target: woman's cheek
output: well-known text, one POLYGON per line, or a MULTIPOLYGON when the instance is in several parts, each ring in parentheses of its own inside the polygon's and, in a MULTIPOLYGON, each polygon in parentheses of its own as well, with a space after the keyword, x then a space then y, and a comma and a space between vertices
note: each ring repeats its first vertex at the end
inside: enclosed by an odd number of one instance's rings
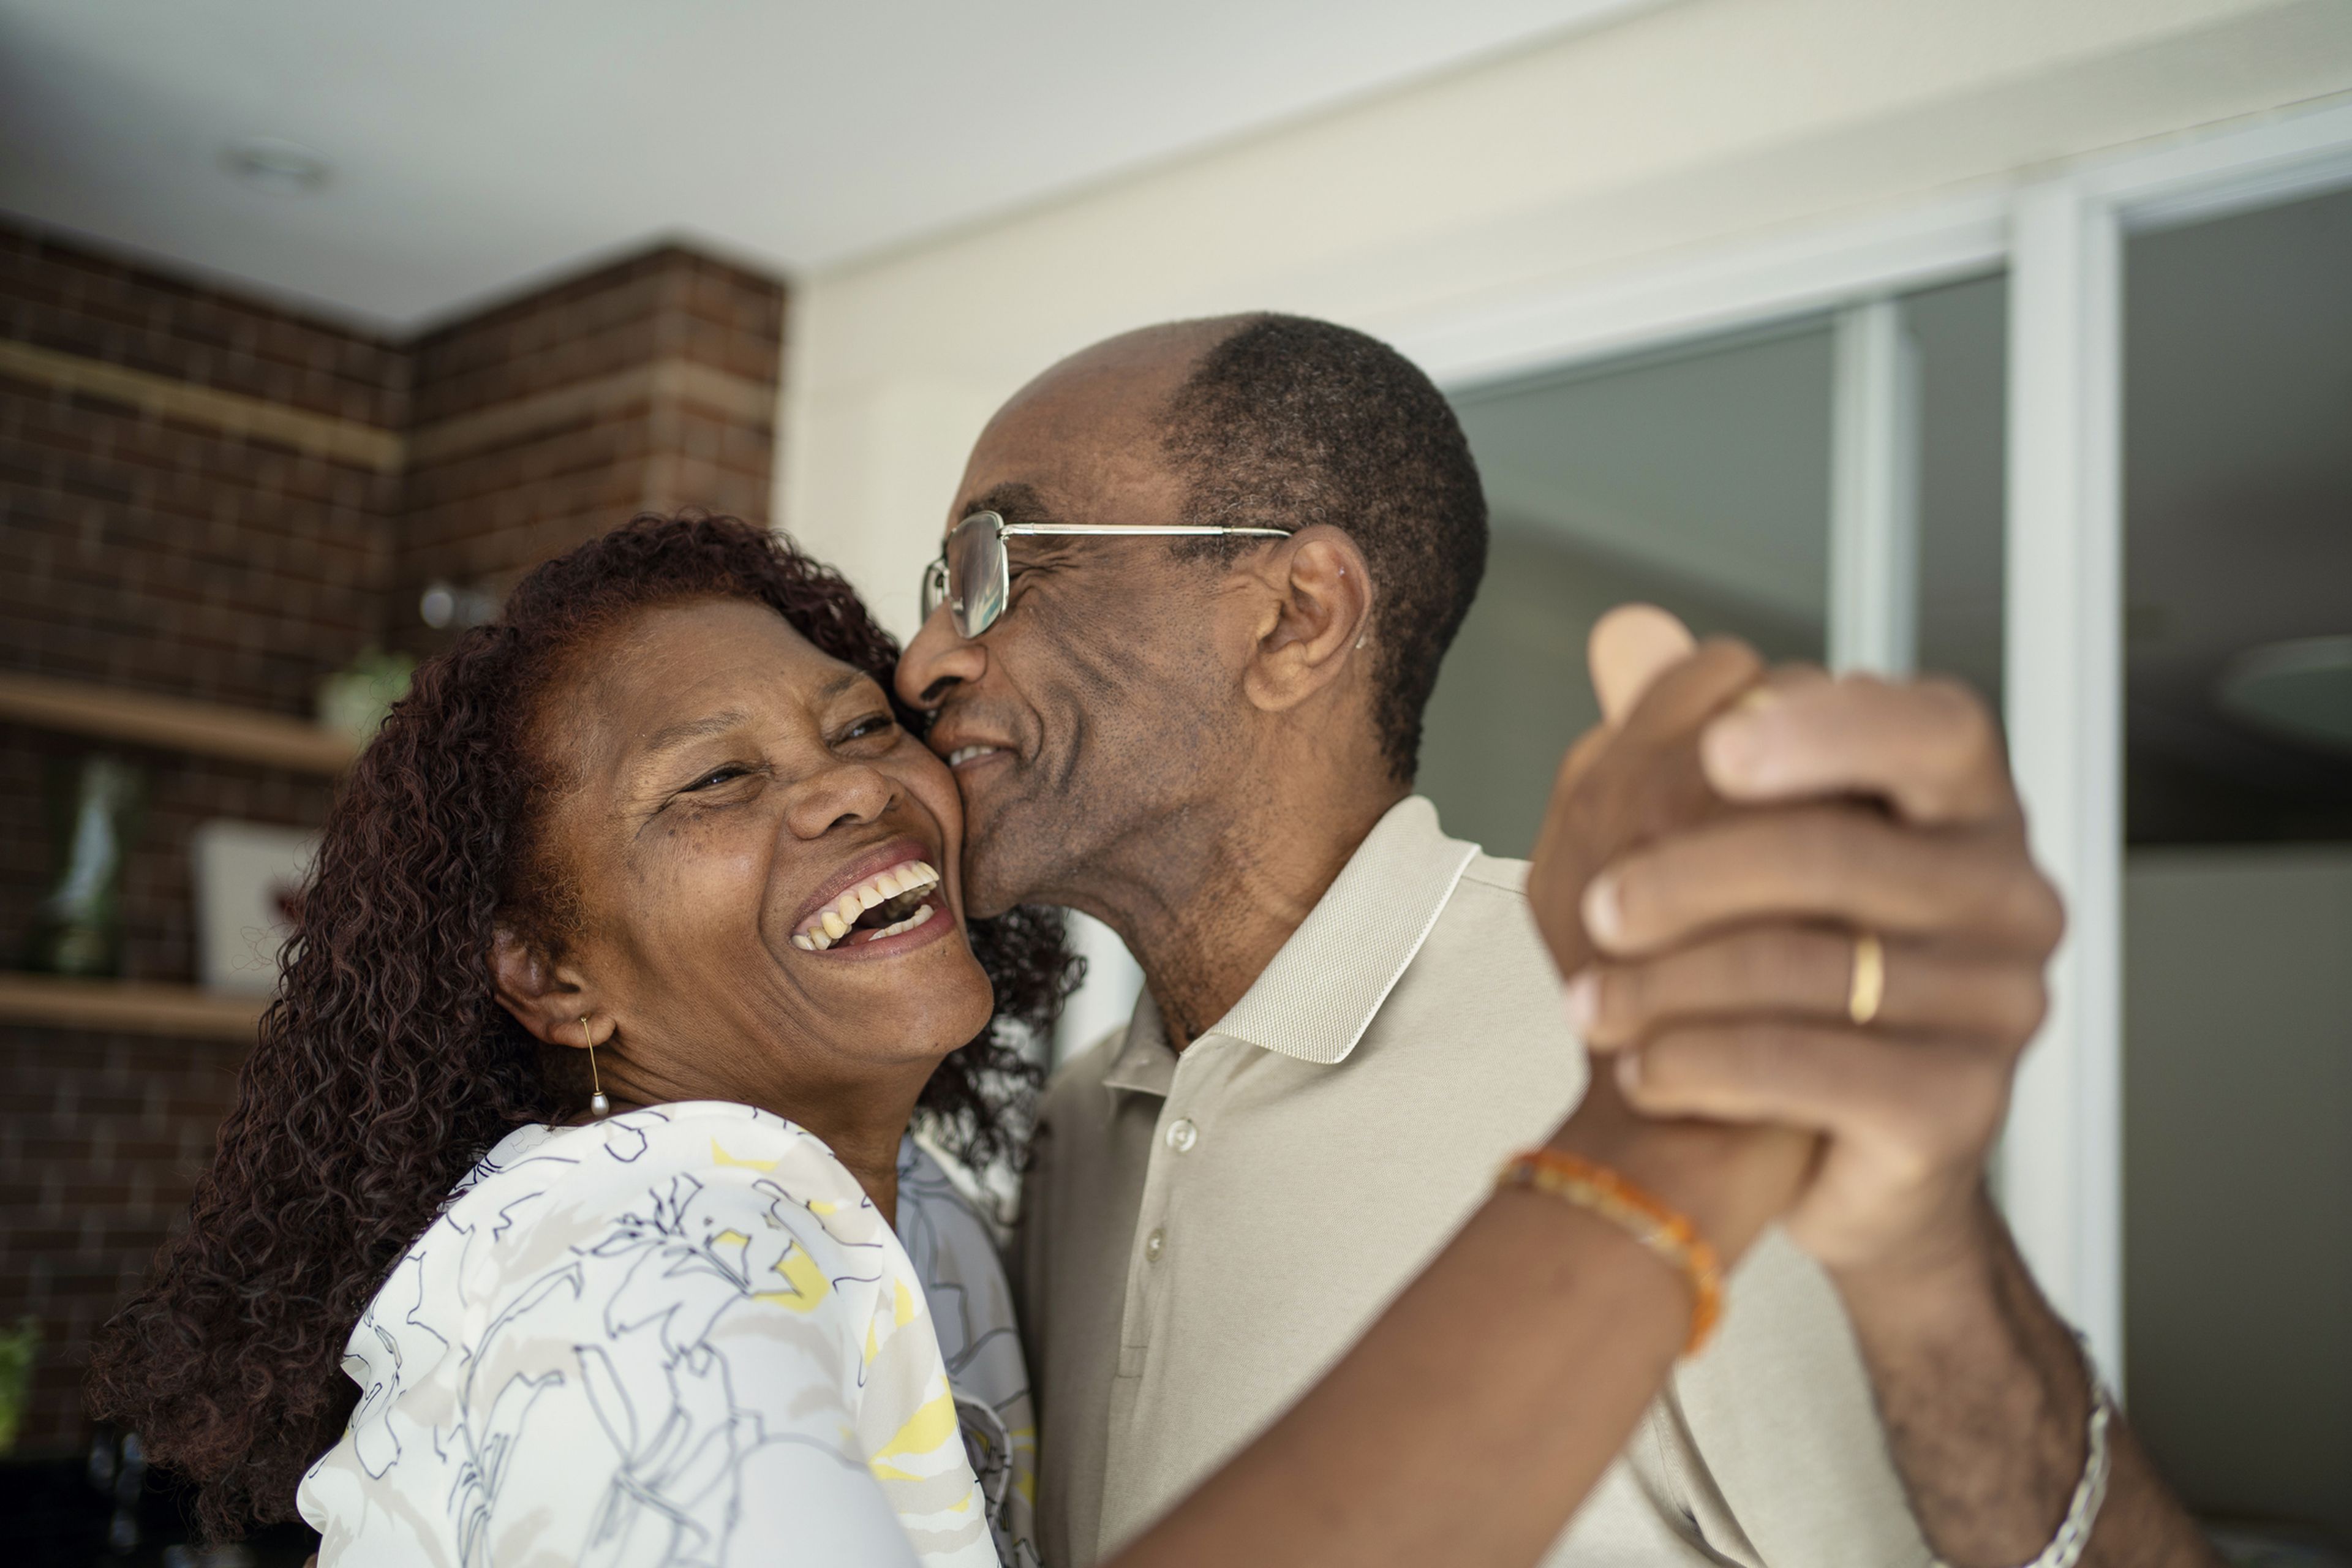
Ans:
POLYGON ((931 815, 939 826, 951 890, 956 887, 963 827, 961 795, 946 764, 919 742, 911 742, 914 755, 908 759, 915 764, 902 776, 910 795, 931 815))
POLYGON ((742 932, 756 931, 765 898, 769 857, 751 839, 756 836, 708 819, 681 825, 665 844, 666 874, 653 879, 646 890, 657 910, 660 923, 690 942, 715 942, 729 944, 742 932))

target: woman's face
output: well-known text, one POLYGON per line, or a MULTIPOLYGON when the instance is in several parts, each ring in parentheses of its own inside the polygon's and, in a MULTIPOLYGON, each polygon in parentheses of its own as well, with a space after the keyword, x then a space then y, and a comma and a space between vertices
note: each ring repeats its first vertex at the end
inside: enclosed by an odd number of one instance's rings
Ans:
POLYGON ((622 1104, 718 1098, 759 1105, 820 1125, 887 1105, 902 1115, 939 1059, 979 1033, 991 1015, 991 991, 961 929, 960 800, 944 763, 897 724, 882 690, 870 677, 820 652, 766 606, 738 600, 698 600, 647 610, 600 640, 551 694, 537 722, 537 749, 552 767, 574 775, 549 810, 541 841, 571 900, 553 954, 502 935, 498 957, 500 999, 541 1038, 577 1046, 587 1016, 604 1090, 622 1104))

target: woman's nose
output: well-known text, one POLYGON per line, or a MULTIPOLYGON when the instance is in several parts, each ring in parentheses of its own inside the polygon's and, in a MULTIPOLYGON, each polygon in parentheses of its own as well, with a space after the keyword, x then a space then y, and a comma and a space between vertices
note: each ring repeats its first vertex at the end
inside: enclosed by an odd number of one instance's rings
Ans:
POLYGON ((982 644, 958 636, 950 607, 943 604, 931 614, 903 654, 896 671, 895 685, 901 700, 924 711, 939 707, 954 685, 977 682, 986 671, 987 655, 982 644))
POLYGON ((838 826, 869 823, 879 819, 898 799, 898 786, 887 775, 865 763, 831 765, 796 786, 786 817, 793 833, 803 839, 815 839, 838 826))

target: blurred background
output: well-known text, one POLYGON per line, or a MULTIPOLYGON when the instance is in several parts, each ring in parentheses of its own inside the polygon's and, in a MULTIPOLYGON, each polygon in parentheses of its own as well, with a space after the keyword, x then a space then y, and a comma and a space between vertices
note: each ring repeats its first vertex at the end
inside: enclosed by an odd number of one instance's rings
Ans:
MULTIPOLYGON (((2245 1563, 2342 1563, 2352 1547, 2352 10, 2338 0, 1358 0, 814 5, 717 0, 319 6, 285 0, 0 0, 0 1529, 26 1560, 192 1562, 173 1493, 81 1408, 87 1339, 142 1275, 206 1157, 335 777, 419 660, 491 613, 521 571, 639 510, 698 506, 776 524, 845 570, 903 637, 971 439, 1001 399, 1060 354, 1145 321, 1264 307, 1338 319, 1395 341, 1454 395, 1485 475, 1496 528, 1487 581, 1433 700, 1421 780, 1454 834, 1523 855, 1559 752, 1593 717, 1580 652, 1600 611, 1641 597, 1785 657, 1961 676, 2001 708, 2042 857, 2066 889, 2074 922, 2001 1155, 2000 1193, 2044 1286, 2085 1331, 2165 1468, 2245 1563)), ((1063 1055, 1124 1020, 1138 978, 1115 937, 1086 931, 1094 972, 1054 1047, 1063 1055)))

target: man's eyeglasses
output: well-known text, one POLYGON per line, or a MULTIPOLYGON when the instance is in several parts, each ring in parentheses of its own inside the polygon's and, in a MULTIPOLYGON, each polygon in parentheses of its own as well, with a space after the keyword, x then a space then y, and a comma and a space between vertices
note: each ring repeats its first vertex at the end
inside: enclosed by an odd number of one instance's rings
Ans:
POLYGON ((1287 538, 1287 531, 1265 528, 1213 526, 1137 526, 1036 523, 1011 524, 994 510, 981 510, 965 518, 948 534, 944 552, 926 569, 922 593, 923 617, 927 622, 943 602, 950 606, 956 631, 967 640, 984 633, 1005 610, 1009 588, 1009 562, 1003 540, 1014 536, 1100 535, 1105 536, 1213 536, 1287 538))

